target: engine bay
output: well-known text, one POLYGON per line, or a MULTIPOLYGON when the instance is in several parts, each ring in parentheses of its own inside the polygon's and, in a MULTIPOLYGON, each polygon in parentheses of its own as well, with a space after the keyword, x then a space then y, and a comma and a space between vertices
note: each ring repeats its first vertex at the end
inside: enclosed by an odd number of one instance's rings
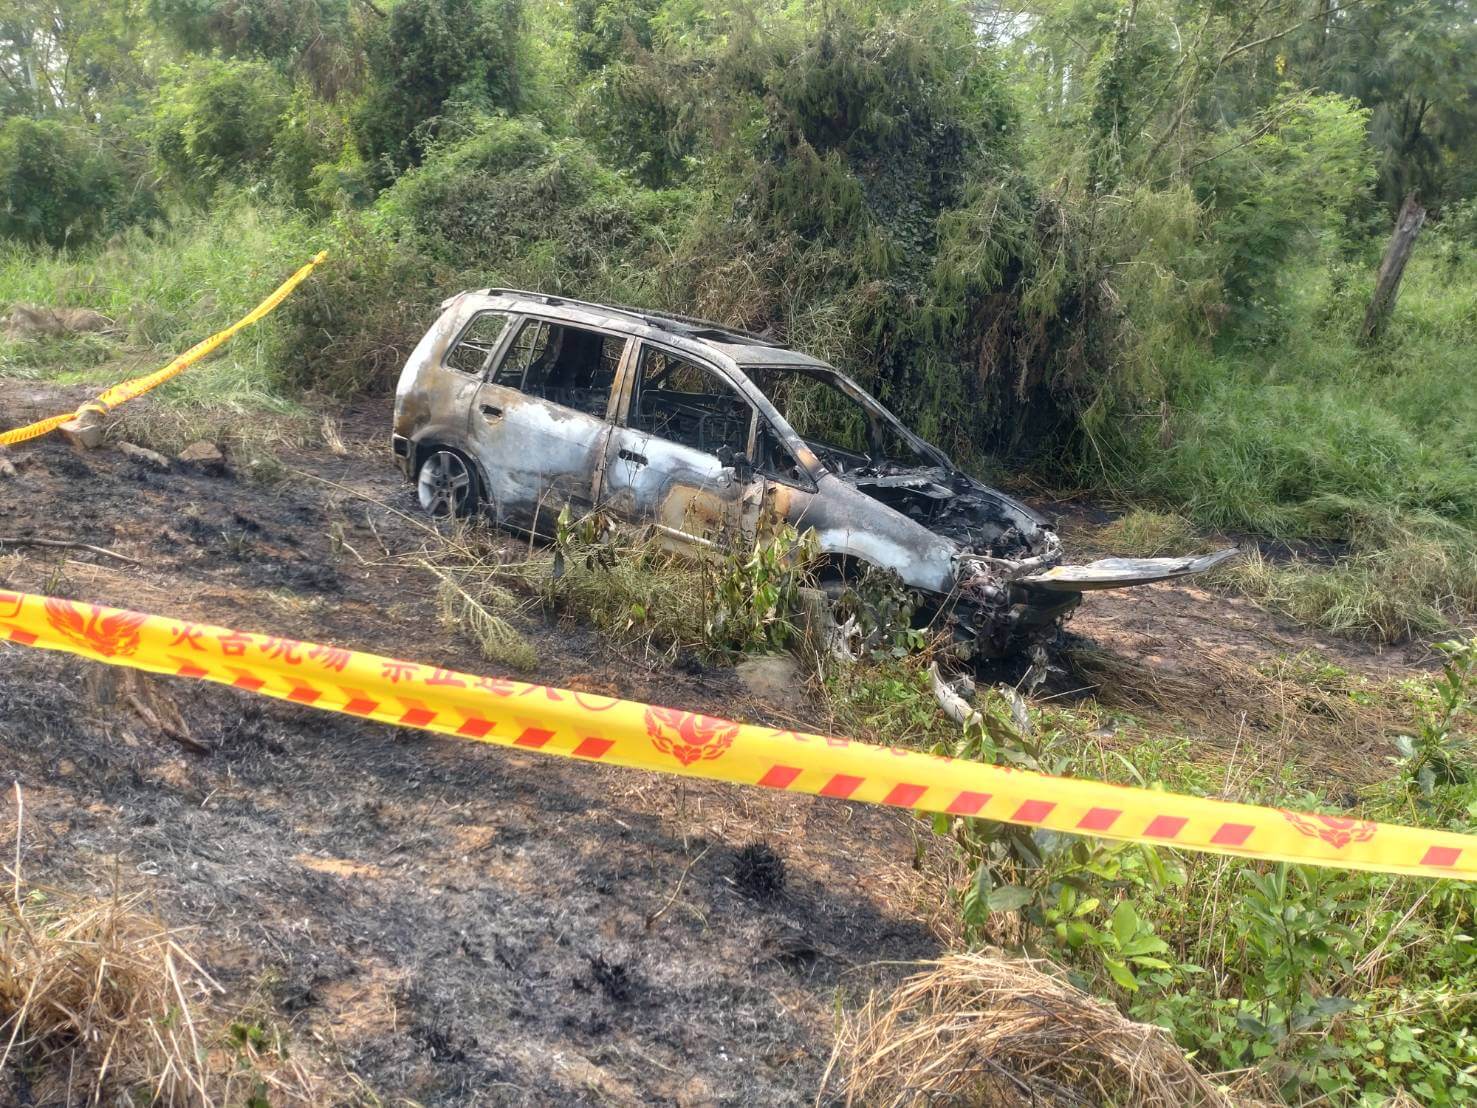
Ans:
POLYGON ((953 540, 972 553, 1003 559, 1030 557, 1040 553, 1046 548, 1046 529, 999 494, 963 474, 939 466, 913 467, 885 463, 853 469, 838 475, 860 491, 944 537, 953 540))

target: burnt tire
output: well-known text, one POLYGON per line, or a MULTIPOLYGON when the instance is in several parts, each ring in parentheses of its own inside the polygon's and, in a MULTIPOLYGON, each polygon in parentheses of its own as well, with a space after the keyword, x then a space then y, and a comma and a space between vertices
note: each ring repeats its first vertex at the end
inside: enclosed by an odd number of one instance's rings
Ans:
POLYGON ((416 475, 416 494, 421 507, 436 519, 467 518, 476 512, 480 498, 480 490, 475 467, 464 455, 447 447, 431 447, 422 458, 416 475))

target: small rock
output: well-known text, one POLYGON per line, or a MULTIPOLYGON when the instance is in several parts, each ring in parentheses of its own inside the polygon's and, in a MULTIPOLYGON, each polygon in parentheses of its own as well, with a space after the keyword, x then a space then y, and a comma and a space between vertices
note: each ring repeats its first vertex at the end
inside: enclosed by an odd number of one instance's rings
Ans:
POLYGON ((209 474, 220 475, 226 471, 226 463, 224 455, 216 445, 207 441, 201 440, 187 446, 176 456, 179 461, 209 474))
POLYGON ((9 479, 18 477, 18 472, 15 466, 4 454, 4 448, 0 448, 0 479, 9 479))
POLYGON ((798 698, 803 699, 805 682, 795 658, 789 655, 772 654, 746 658, 736 665, 736 675, 749 692, 762 700, 781 705, 794 702, 798 698))
POLYGON ((127 442, 123 442, 118 445, 119 451, 128 458, 161 470, 167 470, 171 467, 169 460, 158 452, 127 442))
POLYGON ((64 438, 77 450, 92 450, 100 446, 103 440, 104 426, 102 414, 94 409, 82 409, 76 417, 60 425, 58 429, 64 438))

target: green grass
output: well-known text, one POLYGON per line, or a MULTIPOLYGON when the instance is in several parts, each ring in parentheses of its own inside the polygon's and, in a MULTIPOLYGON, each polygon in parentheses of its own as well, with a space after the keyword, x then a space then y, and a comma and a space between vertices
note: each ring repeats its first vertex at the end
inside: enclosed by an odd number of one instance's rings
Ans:
POLYGON ((1109 551, 1118 555, 1140 557, 1197 553, 1205 550, 1208 544, 1196 531, 1194 525, 1181 514, 1144 509, 1133 509, 1098 532, 1097 539, 1109 551))
MULTIPOLYGON (((179 213, 166 229, 131 228, 100 247, 83 252, 50 251, 11 244, 0 246, 0 309, 18 303, 91 308, 115 320, 121 333, 115 336, 81 335, 0 344, 0 373, 13 377, 105 385, 161 367, 179 353, 240 318, 317 250, 325 233, 298 217, 239 198, 225 201, 206 213, 179 213)), ((292 412, 298 405, 275 387, 280 364, 292 354, 282 348, 271 317, 238 334, 217 353, 162 387, 155 396, 173 405, 220 408, 242 414, 253 411, 292 412)))
POLYGON ((1355 339, 1366 292, 1363 281, 1346 281, 1344 271, 1307 267, 1297 276, 1282 330, 1263 345, 1218 353, 1188 344, 1166 345, 1160 352, 1169 402, 1164 422, 1124 440, 1107 477, 1121 494, 1167 504, 1199 524, 1286 539, 1348 544, 1348 560, 1330 571, 1303 564, 1286 567, 1259 565, 1241 576, 1243 586, 1301 620, 1335 630, 1387 638, 1471 620, 1477 601, 1477 389, 1471 386, 1472 351, 1477 348, 1477 264, 1450 265, 1433 250, 1412 260, 1392 323, 1382 341, 1365 349, 1355 339))
MULTIPOLYGON (((1281 1103, 1380 1104, 1403 1088, 1428 1104, 1468 1103, 1477 1093, 1477 1044, 1470 1030, 1477 1013, 1477 953, 1471 940, 1477 896, 1468 885, 1218 857, 1044 833, 1026 834, 984 821, 937 818, 932 827, 957 848, 940 864, 968 943, 1047 954, 1077 983, 1138 1019, 1165 1026, 1206 1072, 1242 1071, 1241 1094, 1281 1103), (1126 929, 1139 956, 1126 956, 1126 929), (979 888, 992 897, 981 910, 979 888)), ((1383 729, 1388 721, 1416 736, 1402 762, 1359 794, 1294 760, 1247 756, 1225 763, 1225 748, 1206 741, 1207 732, 1238 736, 1247 719, 1184 723, 1159 710, 1131 716, 1090 701, 1032 707, 1029 732, 1012 731, 998 700, 982 689, 975 702, 1007 728, 989 727, 990 742, 942 718, 918 657, 881 660, 828 677, 823 688, 838 731, 865 736, 903 736, 912 747, 1066 775, 1304 810, 1471 832, 1477 819, 1477 767, 1470 755, 1477 686, 1456 655, 1445 679, 1377 681, 1352 675, 1316 655, 1304 654, 1264 662, 1265 708, 1291 716, 1363 713, 1383 729), (1429 780, 1416 772, 1415 754, 1437 750, 1429 780)), ((1248 670, 1231 682, 1245 689, 1259 678, 1248 670)), ((1196 699, 1187 689, 1181 706, 1193 709, 1196 699)))

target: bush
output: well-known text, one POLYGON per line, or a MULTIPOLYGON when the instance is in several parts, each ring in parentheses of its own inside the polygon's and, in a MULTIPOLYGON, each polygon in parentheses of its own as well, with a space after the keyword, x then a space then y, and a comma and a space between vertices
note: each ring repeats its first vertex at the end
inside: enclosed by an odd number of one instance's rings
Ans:
POLYGON ((474 284, 516 283, 550 292, 571 290, 586 298, 635 299, 654 264, 632 271, 635 262, 668 236, 668 227, 679 224, 688 204, 684 194, 643 189, 602 165, 580 139, 552 139, 537 123, 486 117, 468 140, 439 146, 424 165, 407 173, 383 196, 378 209, 387 226, 450 269, 467 273, 474 284))
POLYGON ((1375 181, 1375 155, 1367 140, 1368 112, 1355 101, 1335 95, 1298 92, 1273 103, 1257 120, 1211 140, 1216 148, 1197 172, 1198 197, 1211 209, 1213 250, 1222 273, 1231 330, 1238 337, 1268 342, 1281 335, 1287 264, 1297 250, 1322 236, 1336 240, 1360 201, 1368 197, 1375 181))
POLYGON ((395 6, 386 25, 374 28, 367 53, 369 65, 378 78, 355 113, 353 124, 359 148, 366 161, 381 168, 383 183, 388 183, 398 171, 419 163, 442 128, 442 117, 452 100, 472 111, 512 110, 519 104, 522 81, 522 8, 520 0, 403 0, 395 6))
POLYGON ((409 353, 438 314, 438 304, 456 284, 456 278, 432 260, 370 226, 361 216, 345 215, 335 221, 328 246, 330 261, 277 310, 273 331, 277 382, 289 388, 345 395, 359 393, 383 394, 391 389, 409 353))
POLYGON ((325 48, 325 40, 341 40, 347 37, 349 0, 276 0, 272 3, 253 3, 248 0, 149 0, 150 14, 182 47, 205 54, 218 49, 232 56, 299 60, 325 48))
POLYGON ((851 370, 919 431, 968 461, 986 453, 1041 454, 1065 431, 1078 384, 1096 374, 1113 349, 1092 264, 1084 264, 1082 225, 1062 203, 1045 199, 1023 173, 1015 109, 993 55, 982 48, 964 9, 926 2, 896 13, 844 5, 803 35, 740 36, 715 71, 725 83, 707 93, 739 120, 729 124, 750 147, 684 239, 663 279, 663 295, 705 315, 770 333, 851 370))
POLYGON ((584 72, 593 72, 625 58, 631 45, 647 51, 652 45, 652 20, 661 6, 651 0, 572 0, 570 7, 573 22, 574 62, 584 72))
POLYGON ((122 167, 97 136, 57 121, 12 117, 0 129, 0 235, 30 243, 43 243, 56 247, 84 244, 106 230, 124 189, 122 167))
POLYGON ((202 200, 222 181, 240 181, 243 175, 260 179, 268 175, 278 135, 283 129, 292 99, 290 86, 275 70, 260 61, 197 61, 169 72, 162 85, 152 137, 158 158, 184 192, 202 200))

